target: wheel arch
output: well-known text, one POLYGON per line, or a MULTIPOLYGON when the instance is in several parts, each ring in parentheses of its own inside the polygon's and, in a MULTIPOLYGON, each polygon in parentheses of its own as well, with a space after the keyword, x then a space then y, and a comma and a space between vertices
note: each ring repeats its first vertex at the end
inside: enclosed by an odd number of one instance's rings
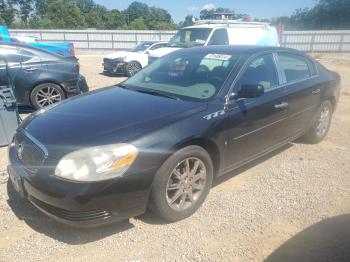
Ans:
POLYGON ((214 173, 214 177, 216 177, 220 169, 221 159, 220 152, 218 146, 212 141, 208 139, 202 138, 196 138, 194 139, 188 140, 182 143, 177 145, 174 149, 173 152, 175 152, 185 147, 193 145, 199 146, 206 150, 208 153, 213 163, 214 173))

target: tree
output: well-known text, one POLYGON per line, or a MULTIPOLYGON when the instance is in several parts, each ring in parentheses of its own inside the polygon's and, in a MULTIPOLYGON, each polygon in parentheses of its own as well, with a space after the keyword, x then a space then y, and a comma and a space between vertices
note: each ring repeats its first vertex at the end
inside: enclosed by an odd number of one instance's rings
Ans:
POLYGON ((59 1, 51 3, 48 7, 48 10, 47 17, 52 23, 53 27, 58 28, 70 29, 71 28, 82 28, 86 26, 85 22, 84 17, 81 13, 75 2, 71 1, 59 1))
POLYGON ((95 2, 92 0, 77 0, 76 3, 77 7, 79 8, 81 12, 86 13, 88 13, 92 11, 96 6, 95 2))
POLYGON ((125 14, 119 11, 119 10, 114 9, 109 12, 108 12, 107 16, 105 20, 105 28, 108 29, 120 29, 125 28, 127 27, 126 18, 125 14))
POLYGON ((143 17, 140 17, 131 22, 129 26, 128 27, 129 29, 138 30, 147 30, 147 28, 144 22, 144 21, 143 17))
POLYGON ((30 15, 34 9, 34 1, 32 0, 18 0, 18 4, 21 18, 22 22, 24 22, 24 24, 27 24, 28 20, 30 15))
POLYGON ((15 16, 17 12, 15 8, 15 5, 18 4, 17 0, 0 0, 0 19, 8 26, 9 26, 14 22, 15 16))
POLYGON ((141 18, 149 16, 149 12, 150 13, 148 5, 140 2, 134 1, 136 2, 132 2, 125 11, 126 15, 127 13, 129 17, 129 21, 131 22, 139 18, 141 18))

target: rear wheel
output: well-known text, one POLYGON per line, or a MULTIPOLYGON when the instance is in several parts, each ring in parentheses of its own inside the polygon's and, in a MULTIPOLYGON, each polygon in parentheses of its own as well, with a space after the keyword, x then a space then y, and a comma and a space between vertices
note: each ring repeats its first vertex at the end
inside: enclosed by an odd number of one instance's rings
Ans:
POLYGON ((51 83, 45 83, 37 86, 33 89, 30 96, 32 104, 35 109, 39 109, 58 102, 62 101, 65 97, 65 96, 64 92, 59 85, 51 83))
POLYGON ((213 165, 209 155, 204 149, 198 146, 189 146, 180 150, 166 160, 157 173, 154 179, 151 195, 151 201, 150 206, 153 211, 162 218, 167 221, 172 222, 180 220, 190 216, 201 206, 209 192, 212 184, 213 176, 213 165))
POLYGON ((304 136, 303 138, 306 142, 313 143, 318 143, 322 141, 325 137, 327 134, 329 130, 332 118, 333 111, 333 107, 332 103, 328 100, 325 100, 320 106, 317 111, 315 117, 314 117, 312 125, 309 130, 304 136))
POLYGON ((132 61, 126 64, 126 75, 129 77, 133 76, 135 74, 142 69, 142 67, 140 63, 136 61, 132 61))

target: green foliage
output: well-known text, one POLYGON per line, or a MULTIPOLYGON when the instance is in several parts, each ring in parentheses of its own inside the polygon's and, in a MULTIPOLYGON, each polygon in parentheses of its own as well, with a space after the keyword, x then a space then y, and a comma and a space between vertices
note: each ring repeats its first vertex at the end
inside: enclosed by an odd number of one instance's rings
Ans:
POLYGON ((5 23, 13 28, 53 28, 76 29, 88 28, 105 29, 130 29, 145 30, 149 29, 160 30, 174 30, 178 27, 173 21, 170 14, 166 10, 155 7, 151 7, 146 4, 138 2, 131 3, 127 9, 123 11, 115 10, 117 9, 109 10, 103 6, 95 3, 94 0, 0 0, 0 23, 5 23), (18 13, 20 20, 15 19, 18 13))
POLYGON ((51 22, 50 28, 60 28, 64 29, 77 28, 84 28, 86 26, 84 17, 77 6, 75 2, 71 1, 57 1, 48 5, 47 13, 47 17, 51 22))
POLYGON ((14 21, 16 13, 16 11, 15 7, 18 3, 17 0, 0 0, 0 19, 7 25, 11 25, 14 21))
POLYGON ((289 17, 281 17, 273 20, 274 23, 280 23, 284 24, 286 29, 295 30, 320 30, 343 29, 350 29, 350 0, 319 0, 315 7, 312 8, 296 9, 293 14, 289 17))

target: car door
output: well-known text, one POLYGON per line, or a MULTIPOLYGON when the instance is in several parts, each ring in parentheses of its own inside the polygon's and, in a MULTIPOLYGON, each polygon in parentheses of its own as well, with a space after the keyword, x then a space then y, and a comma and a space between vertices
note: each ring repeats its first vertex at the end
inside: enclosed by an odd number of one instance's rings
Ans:
MULTIPOLYGON (((1 46, 0 49, 0 58, 2 61, 0 65, 0 86, 7 87, 11 86, 12 87, 16 87, 16 80, 21 74, 20 69, 21 61, 21 57, 19 53, 19 49, 17 47, 11 46, 1 46)), ((17 92, 16 93, 16 97, 18 97, 17 92)))
POLYGON ((289 129, 295 136, 302 133, 309 125, 321 101, 321 91, 323 87, 320 83, 316 68, 312 61, 306 57, 301 55, 285 52, 278 52, 278 61, 281 66, 287 95, 288 95, 289 107, 289 119, 288 123, 289 129))
POLYGON ((19 58, 20 64, 19 69, 14 80, 15 91, 18 103, 23 103, 27 104, 29 99, 30 93, 33 87, 40 77, 42 69, 41 63, 41 59, 29 51, 25 50, 26 49, 19 48, 17 54, 19 58))
POLYGON ((284 87, 281 84, 282 79, 277 69, 275 61, 275 54, 269 53, 256 56, 249 60, 245 69, 236 82, 233 90, 236 94, 241 90, 244 85, 254 85, 259 84, 264 87, 265 92, 262 96, 255 98, 250 98, 238 99, 232 109, 228 112, 229 134, 229 153, 227 157, 227 169, 231 169, 239 166, 250 160, 259 156, 264 153, 273 149, 286 140, 289 135, 287 128, 285 126, 288 119, 288 102, 284 87))

